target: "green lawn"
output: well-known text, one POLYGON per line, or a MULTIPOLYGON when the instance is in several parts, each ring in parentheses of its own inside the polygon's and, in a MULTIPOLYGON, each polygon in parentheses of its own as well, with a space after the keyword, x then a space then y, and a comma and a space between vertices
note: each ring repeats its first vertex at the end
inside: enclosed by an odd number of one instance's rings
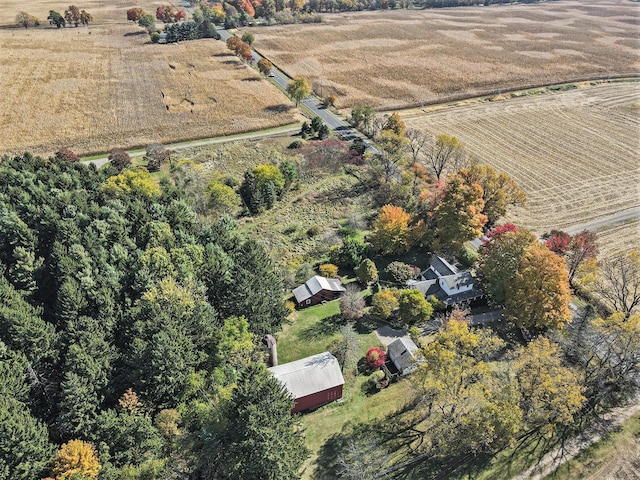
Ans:
POLYGON ((291 319, 283 326, 283 330, 277 335, 279 363, 286 363, 325 351, 331 342, 336 337, 338 329, 345 323, 336 317, 339 313, 339 304, 337 300, 297 311, 292 314, 291 319))
MULTIPOLYGON (((345 382, 342 401, 332 403, 313 412, 301 415, 300 419, 305 431, 306 443, 311 452, 311 456, 305 464, 303 480, 323 479, 315 473, 318 454, 327 440, 334 434, 339 434, 348 425, 382 418, 400 408, 411 396, 409 383, 405 381, 398 382, 371 396, 367 396, 364 389, 370 375, 357 373, 355 365, 345 371, 345 382)), ((335 338, 340 327, 345 324, 339 315, 339 301, 333 301, 296 311, 277 337, 279 363, 285 363, 324 351, 335 338)), ((360 354, 363 358, 368 348, 380 345, 378 338, 370 328, 357 328, 359 338, 360 354)), ((362 295, 370 295, 370 291, 366 290, 362 295)))

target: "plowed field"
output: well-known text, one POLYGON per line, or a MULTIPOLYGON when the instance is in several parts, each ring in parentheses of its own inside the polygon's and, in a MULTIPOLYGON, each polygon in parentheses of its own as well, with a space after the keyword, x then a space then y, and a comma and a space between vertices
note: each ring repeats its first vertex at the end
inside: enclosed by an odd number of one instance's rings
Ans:
MULTIPOLYGON (((417 128, 433 134, 446 133, 457 136, 478 160, 512 176, 527 192, 529 206, 512 210, 510 220, 538 232, 580 224, 640 205, 640 82, 620 82, 589 86, 569 91, 440 109, 425 113, 402 116, 408 127, 417 128)), ((639 242, 638 231, 623 229, 631 242, 639 242)))
POLYGON ((640 73, 638 30, 640 22, 637 3, 626 0, 572 0, 523 5, 364 12, 324 15, 324 24, 294 25, 254 29, 256 48, 289 74, 306 76, 313 84, 316 92, 325 96, 336 93, 338 107, 345 108, 366 102, 378 107, 397 108, 410 104, 419 105, 467 95, 480 95, 492 90, 550 83, 584 77, 640 73))

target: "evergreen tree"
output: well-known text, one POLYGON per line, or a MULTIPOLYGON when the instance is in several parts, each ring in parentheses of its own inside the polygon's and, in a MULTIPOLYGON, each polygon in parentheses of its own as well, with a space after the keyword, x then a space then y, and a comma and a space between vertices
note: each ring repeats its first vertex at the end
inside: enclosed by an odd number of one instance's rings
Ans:
POLYGON ((250 364, 241 373, 240 378, 224 411, 224 418, 227 423, 226 428, 216 442, 218 448, 216 453, 219 457, 218 472, 223 479, 290 480, 300 478, 300 468, 307 454, 301 430, 295 419, 290 412, 294 405, 294 401, 275 378, 268 374, 263 364, 250 364))
POLYGON ((287 314, 287 310, 282 299, 282 285, 281 278, 276 274, 273 263, 262 246, 253 240, 248 240, 230 254, 234 262, 231 273, 231 282, 224 293, 221 302, 215 306, 225 317, 234 316, 244 316, 250 320, 251 331, 260 335, 276 331, 287 314))

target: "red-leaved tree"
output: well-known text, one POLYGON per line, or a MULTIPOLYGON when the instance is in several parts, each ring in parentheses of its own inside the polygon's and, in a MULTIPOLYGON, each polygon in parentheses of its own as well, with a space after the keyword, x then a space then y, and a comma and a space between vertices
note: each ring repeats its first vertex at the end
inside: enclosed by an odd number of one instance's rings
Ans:
POLYGON ((386 359, 386 353, 379 348, 375 347, 371 347, 367 352, 365 357, 366 363, 370 368, 379 368, 385 363, 386 359))
POLYGON ((488 231, 485 235, 487 239, 494 239, 505 233, 510 232, 516 232, 516 226, 511 223, 506 223, 504 224, 495 226, 494 228, 488 231))
POLYGON ((595 258, 598 252, 597 242, 595 233, 587 230, 585 230, 571 237, 567 250, 565 258, 569 275, 569 283, 572 284, 579 267, 586 261, 595 258))
POLYGON ((566 252, 570 242, 571 238, 569 234, 563 231, 555 230, 551 230, 551 232, 543 237, 545 240, 545 244, 548 249, 559 255, 564 255, 566 252))

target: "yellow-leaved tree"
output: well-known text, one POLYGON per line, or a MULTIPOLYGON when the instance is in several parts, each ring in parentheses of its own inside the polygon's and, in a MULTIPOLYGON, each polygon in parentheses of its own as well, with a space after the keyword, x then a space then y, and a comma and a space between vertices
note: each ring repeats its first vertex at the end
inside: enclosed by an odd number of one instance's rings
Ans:
POLYGON ((583 388, 574 372, 563 364, 558 345, 543 337, 539 337, 518 351, 514 364, 514 368, 516 383, 520 392, 521 408, 525 415, 525 420, 529 429, 539 431, 544 434, 552 430, 558 425, 571 425, 574 420, 574 416, 584 404, 586 399, 583 395, 583 388))
POLYGON ((140 195, 146 198, 153 199, 160 196, 160 189, 148 171, 143 167, 138 167, 134 169, 127 169, 118 175, 110 177, 102 184, 102 188, 106 193, 116 197, 132 194, 136 195, 140 195))
POLYGON ((77 475, 81 475, 88 478, 93 479, 97 478, 101 467, 100 461, 93 445, 89 443, 79 440, 72 440, 67 443, 62 445, 58 453, 54 464, 53 473, 55 480, 65 480, 70 479, 77 475))

